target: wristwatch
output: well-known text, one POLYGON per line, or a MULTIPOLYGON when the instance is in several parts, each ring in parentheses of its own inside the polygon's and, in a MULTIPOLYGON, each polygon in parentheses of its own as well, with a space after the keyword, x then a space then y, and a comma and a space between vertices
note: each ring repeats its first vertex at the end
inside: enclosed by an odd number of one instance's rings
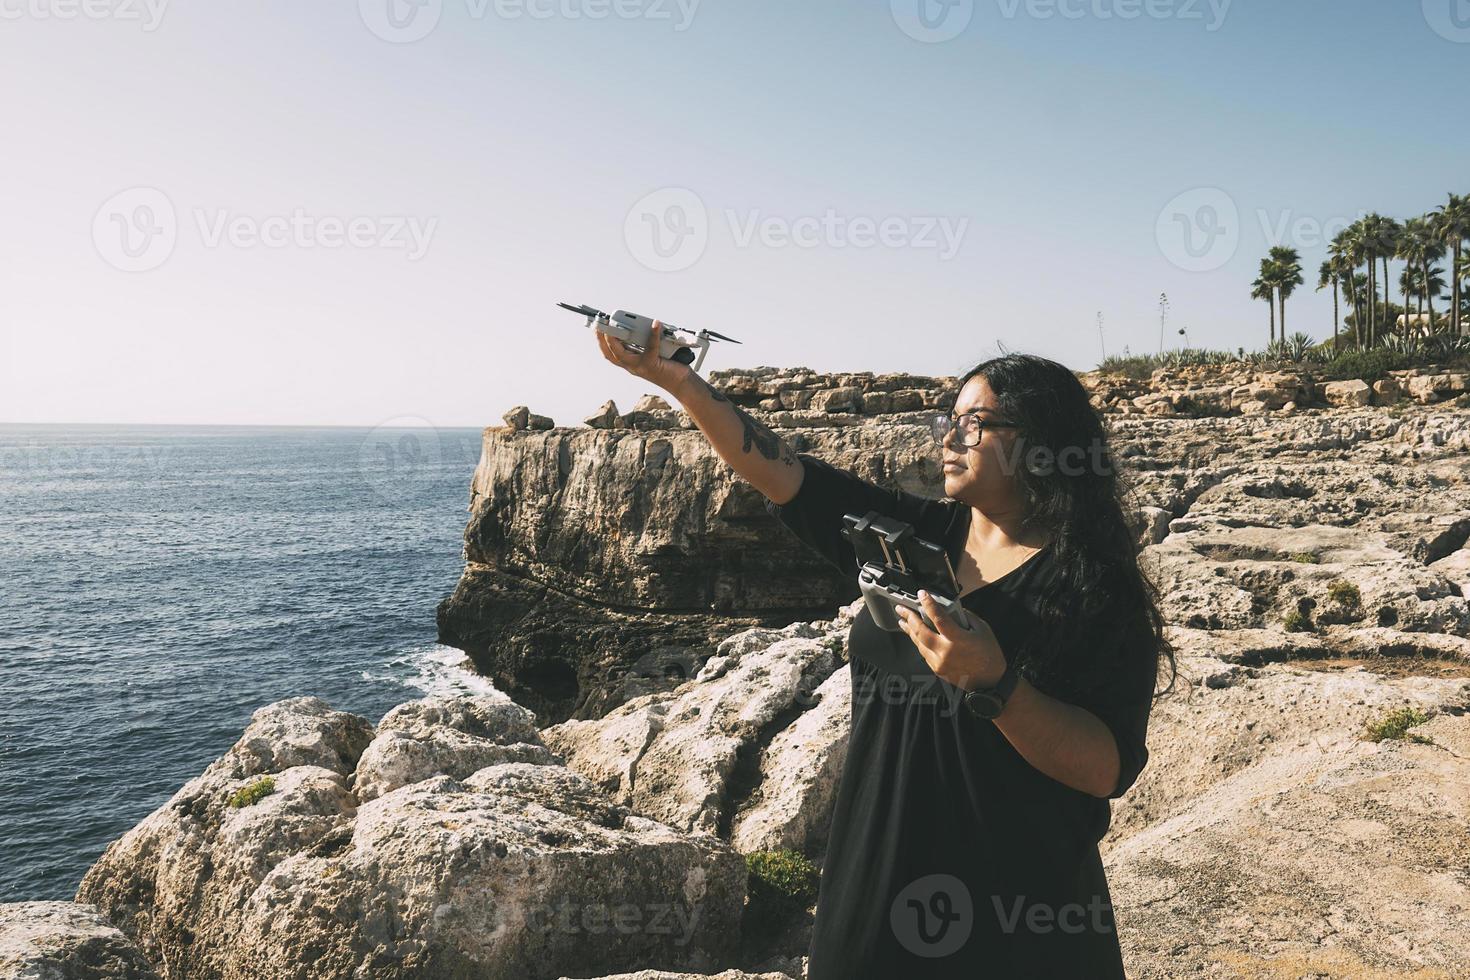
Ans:
POLYGON ((979 688, 966 692, 963 696, 963 701, 970 712, 981 719, 992 720, 1001 714, 1019 679, 1019 658, 1014 658, 1008 664, 997 684, 991 688, 979 688))

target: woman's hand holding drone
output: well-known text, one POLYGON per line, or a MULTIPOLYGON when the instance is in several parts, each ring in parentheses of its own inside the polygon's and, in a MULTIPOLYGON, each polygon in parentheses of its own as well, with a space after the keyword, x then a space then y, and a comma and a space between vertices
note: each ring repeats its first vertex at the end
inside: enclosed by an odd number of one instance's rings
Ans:
POLYGON ((612 363, 672 394, 692 371, 689 365, 660 356, 661 340, 664 329, 662 323, 656 320, 653 323, 653 333, 645 351, 640 354, 626 348, 622 342, 600 331, 594 331, 603 356, 612 363))

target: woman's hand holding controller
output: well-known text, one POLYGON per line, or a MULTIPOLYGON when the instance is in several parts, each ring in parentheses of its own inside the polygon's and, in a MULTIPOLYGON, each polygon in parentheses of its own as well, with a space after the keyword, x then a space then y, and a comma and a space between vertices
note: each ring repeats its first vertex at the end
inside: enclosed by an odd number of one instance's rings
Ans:
POLYGON ((936 676, 963 690, 992 687, 999 681, 1007 666, 1007 662, 993 631, 986 621, 969 610, 965 611, 970 626, 967 630, 945 614, 929 593, 920 591, 920 602, 924 613, 938 629, 931 629, 917 613, 903 606, 897 607, 896 611, 903 630, 909 636, 936 676))

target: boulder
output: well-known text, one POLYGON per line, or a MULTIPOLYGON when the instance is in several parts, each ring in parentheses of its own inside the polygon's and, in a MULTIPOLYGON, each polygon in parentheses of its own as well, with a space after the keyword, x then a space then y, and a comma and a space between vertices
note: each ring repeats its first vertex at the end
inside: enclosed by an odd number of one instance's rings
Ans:
POLYGON ((498 762, 454 778, 484 758, 486 746, 539 746, 523 708, 493 699, 429 699, 390 711, 379 737, 404 735, 432 748, 380 754, 371 771, 354 772, 371 726, 306 698, 262 708, 237 745, 110 848, 84 878, 79 894, 135 939, 147 958, 179 976, 357 978, 550 978, 648 968, 706 970, 730 959, 738 939, 747 875, 741 856, 715 837, 689 835, 627 811, 578 774, 551 762, 498 762), (368 800, 353 794, 352 783, 375 788, 368 800), (267 745, 267 730, 283 735, 280 744, 267 745))
POLYGON ((1373 392, 1372 403, 1376 405, 1393 405, 1401 398, 1402 389, 1398 381, 1392 377, 1385 377, 1377 380, 1372 384, 1373 392))
POLYGON ((845 665, 832 673, 812 694, 813 704, 771 739, 760 755, 757 789, 734 818, 729 840, 742 853, 770 850, 812 851, 824 845, 840 776, 845 762, 852 706, 850 669, 845 665))
POLYGON ((0 980, 159 980, 159 975, 143 956, 141 951, 118 929, 105 920, 94 906, 61 901, 39 901, 0 905, 0 980))
POLYGON ((363 752, 354 774, 353 788, 360 803, 440 773, 462 779, 483 768, 505 762, 521 762, 543 765, 561 764, 561 760, 542 744, 533 713, 503 695, 439 699, 406 703, 390 711, 377 726, 375 737, 363 752))
POLYGON ((1456 396, 1465 392, 1467 388, 1467 375, 1462 373, 1442 373, 1411 376, 1408 380, 1407 393, 1422 404, 1428 404, 1456 396))
MULTIPOLYGON (((1193 685, 1155 705, 1150 766, 1117 810, 1103 853, 1129 977, 1157 980, 1186 976, 1449 977, 1463 975, 1470 965, 1460 934, 1470 886, 1456 871, 1470 861, 1470 716, 1463 714, 1470 683, 1417 677, 1390 680, 1363 670, 1328 672, 1273 665, 1256 670, 1229 667, 1240 674, 1230 683, 1193 685), (1404 707, 1422 711, 1431 721, 1409 731, 1432 742, 1366 740, 1367 726, 1404 707)), ((1223 671, 1182 647, 1182 664, 1193 677, 1214 677, 1223 671)))
POLYGON ((854 386, 844 386, 815 392, 810 401, 810 408, 819 412, 831 413, 860 411, 862 406, 862 391, 854 386))
POLYGON ((1360 379, 1327 382, 1323 387, 1323 398, 1327 403, 1336 407, 1355 407, 1368 405, 1372 398, 1372 390, 1368 384, 1360 379))
MULTIPOLYGON (((732 788, 740 759, 756 755, 792 718, 823 701, 812 693, 822 688, 831 701, 812 724, 829 746, 839 738, 831 733, 830 708, 838 698, 832 686, 822 687, 838 665, 834 650, 843 640, 799 622, 786 631, 748 630, 726 640, 694 679, 673 691, 636 698, 595 720, 570 720, 543 730, 544 741, 576 770, 636 813, 687 831, 726 834, 737 804, 732 788)), ((792 786, 790 798, 769 802, 764 825, 804 846, 807 835, 824 827, 831 796, 829 782, 816 774, 802 786, 792 786)), ((762 835, 752 828, 751 840, 762 835)))

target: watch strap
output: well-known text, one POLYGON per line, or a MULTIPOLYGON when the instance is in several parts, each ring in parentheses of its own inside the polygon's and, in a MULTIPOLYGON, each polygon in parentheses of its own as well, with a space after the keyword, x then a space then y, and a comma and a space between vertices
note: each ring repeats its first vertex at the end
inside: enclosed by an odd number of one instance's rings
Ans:
MULTIPOLYGON (((986 696, 985 701, 998 701, 1002 710, 1015 688, 1019 680, 1019 658, 1014 658, 1008 662, 1002 675, 994 686, 990 688, 977 688, 966 693, 965 698, 967 706, 973 705, 968 695, 980 693, 986 696)), ((997 711, 995 717, 1001 712, 997 711)))

